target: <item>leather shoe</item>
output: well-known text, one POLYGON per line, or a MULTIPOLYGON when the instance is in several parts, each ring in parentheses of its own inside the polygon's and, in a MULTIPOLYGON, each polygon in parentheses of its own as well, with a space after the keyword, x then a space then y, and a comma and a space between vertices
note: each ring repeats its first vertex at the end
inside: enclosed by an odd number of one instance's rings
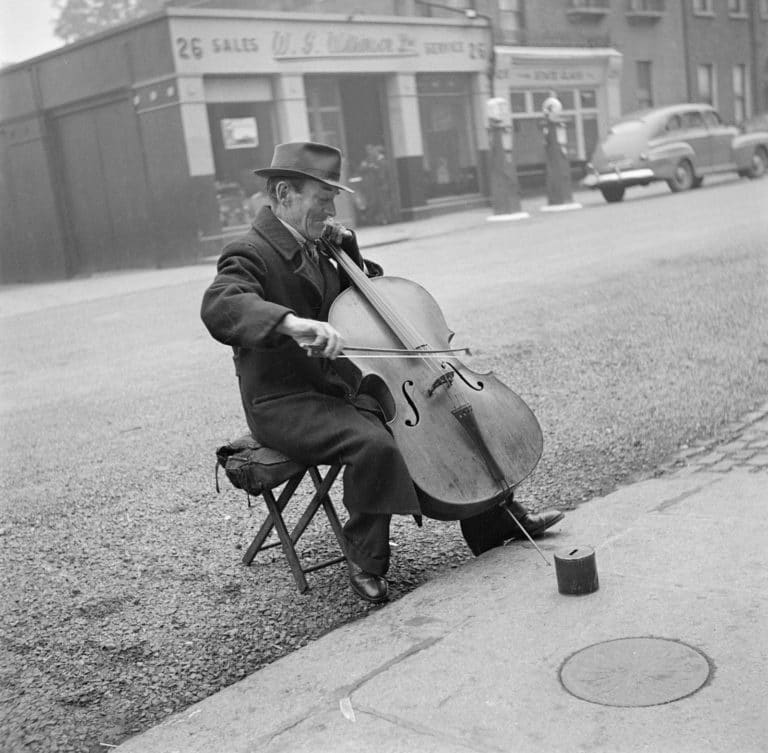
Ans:
POLYGON ((356 594, 366 601, 373 603, 380 603, 386 600, 388 595, 388 582, 383 576, 379 576, 365 571, 355 563, 348 560, 348 568, 351 585, 356 594))
MULTIPOLYGON (((523 515, 517 514, 513 509, 512 511, 517 519, 531 538, 534 538, 564 518, 564 513, 557 511, 547 511, 540 513, 532 513, 525 511, 523 515)), ((513 522, 514 529, 509 537, 510 540, 526 539, 521 530, 513 522)))
POLYGON ((563 519, 564 514, 557 510, 538 513, 531 513, 514 499, 510 498, 502 505, 497 506, 478 515, 460 521, 462 533, 470 549, 476 556, 495 547, 503 545, 506 541, 525 539, 524 534, 509 514, 508 509, 521 524, 532 538, 538 536, 551 526, 563 519))

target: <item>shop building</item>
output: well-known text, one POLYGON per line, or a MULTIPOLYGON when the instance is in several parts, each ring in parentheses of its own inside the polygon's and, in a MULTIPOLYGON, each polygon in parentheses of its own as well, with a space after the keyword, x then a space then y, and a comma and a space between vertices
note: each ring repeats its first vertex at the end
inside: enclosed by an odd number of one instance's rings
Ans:
POLYGON ((263 0, 264 11, 248 10, 257 0, 211 0, 185 9, 181 0, 164 11, 0 71, 0 231, 5 239, 0 256, 0 282, 62 278, 101 270, 186 263, 219 250, 226 235, 244 227, 263 198, 253 168, 268 164, 276 142, 311 139, 339 145, 346 156, 344 180, 358 190, 352 198, 342 194, 337 205, 341 219, 358 224, 412 219, 490 202, 486 101, 492 95, 510 102, 514 153, 523 188, 543 183, 544 143, 541 132, 541 105, 552 89, 561 101, 568 132, 568 152, 576 174, 615 119, 632 110, 690 100, 709 100, 731 121, 768 109, 768 0, 442 0, 369 0, 364 17, 350 0, 263 0), (380 184, 378 216, 372 218, 373 173, 380 184), (295 11, 287 13, 267 9, 279 5, 295 11))
POLYGON ((582 48, 607 47, 621 52, 622 66, 618 79, 619 111, 625 113, 640 109, 685 101, 687 96, 683 18, 680 2, 667 0, 565 0, 553 2, 526 2, 524 40, 526 44, 553 45, 569 45, 582 48))
POLYGON ((545 143, 542 134, 543 102, 553 90, 563 106, 561 116, 565 122, 568 136, 568 156, 573 165, 582 165, 589 159, 600 137, 606 133, 609 125, 621 115, 621 86, 622 56, 617 50, 609 48, 531 47, 496 47, 494 87, 497 96, 508 97, 512 116, 513 148, 518 169, 523 184, 528 176, 541 174, 545 160, 545 143))
POLYGON ((516 135, 520 144, 518 163, 522 171, 537 168, 544 159, 543 144, 537 133, 536 123, 548 89, 553 89, 562 103, 568 138, 568 155, 573 165, 580 166, 589 159, 599 141, 606 136, 611 124, 626 112, 686 100, 686 88, 682 13, 663 0, 564 0, 560 2, 529 2, 524 4, 524 26, 517 35, 523 45, 506 47, 498 65, 498 85, 508 88, 516 135))
MULTIPOLYGON (((344 181, 360 185, 358 171, 369 144, 384 156, 390 221, 426 216, 454 207, 486 204, 488 155, 485 108, 489 93, 490 38, 485 24, 454 20, 169 8, 160 13, 0 71, 0 138, 3 179, 0 189, 0 210, 4 242, 0 275, 3 282, 65 277, 107 269, 182 264, 219 249, 225 232, 250 220, 251 199, 259 190, 252 168, 269 164, 275 143, 311 139, 339 145, 346 155, 344 181)), ((338 209, 342 220, 357 221, 362 205, 341 197, 338 209)))

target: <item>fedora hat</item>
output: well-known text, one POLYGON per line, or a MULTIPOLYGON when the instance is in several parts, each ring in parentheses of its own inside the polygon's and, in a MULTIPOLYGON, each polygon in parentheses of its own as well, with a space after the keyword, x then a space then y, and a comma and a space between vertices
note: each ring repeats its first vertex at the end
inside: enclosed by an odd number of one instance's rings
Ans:
POLYGON ((342 156, 340 150, 328 145, 311 142, 291 142, 275 145, 271 166, 254 170, 255 174, 268 178, 273 176, 302 177, 311 178, 331 187, 354 193, 354 191, 338 182, 340 178, 342 156))

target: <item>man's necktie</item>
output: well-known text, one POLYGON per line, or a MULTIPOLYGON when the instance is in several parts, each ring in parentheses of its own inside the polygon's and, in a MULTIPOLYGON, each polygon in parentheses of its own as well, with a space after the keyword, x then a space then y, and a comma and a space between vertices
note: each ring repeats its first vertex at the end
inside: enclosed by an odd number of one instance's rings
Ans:
POLYGON ((313 263, 318 264, 319 260, 319 256, 317 247, 316 243, 312 240, 307 240, 304 244, 304 249, 308 256, 312 261, 313 263))

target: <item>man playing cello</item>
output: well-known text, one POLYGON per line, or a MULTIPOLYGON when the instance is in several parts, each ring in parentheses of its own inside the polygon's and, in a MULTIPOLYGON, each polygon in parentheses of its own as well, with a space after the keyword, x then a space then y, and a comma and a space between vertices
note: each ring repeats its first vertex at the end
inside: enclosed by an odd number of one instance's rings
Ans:
MULTIPOLYGON (((388 589, 386 578, 390 558, 389 531, 391 515, 421 515, 420 497, 376 399, 356 392, 346 359, 335 360, 344 352, 343 337, 327 320, 331 304, 350 281, 315 244, 335 214, 334 200, 340 190, 351 191, 340 183, 341 151, 331 146, 309 142, 294 142, 276 146, 271 166, 254 171, 268 180, 266 190, 270 205, 262 207, 247 234, 227 244, 219 258, 216 277, 203 296, 201 316, 212 337, 233 348, 235 367, 248 426, 255 440, 307 465, 343 464, 343 501, 349 516, 343 528, 351 587, 361 598, 376 603, 386 600, 388 589)), ((523 534, 505 510, 498 507, 461 521, 463 535, 475 555, 523 534)), ((530 536, 537 536, 564 516, 556 510, 534 515, 513 500, 507 506, 530 536)), ((331 230, 332 240, 370 277, 383 274, 379 266, 362 258, 353 232, 337 227, 331 230)))

